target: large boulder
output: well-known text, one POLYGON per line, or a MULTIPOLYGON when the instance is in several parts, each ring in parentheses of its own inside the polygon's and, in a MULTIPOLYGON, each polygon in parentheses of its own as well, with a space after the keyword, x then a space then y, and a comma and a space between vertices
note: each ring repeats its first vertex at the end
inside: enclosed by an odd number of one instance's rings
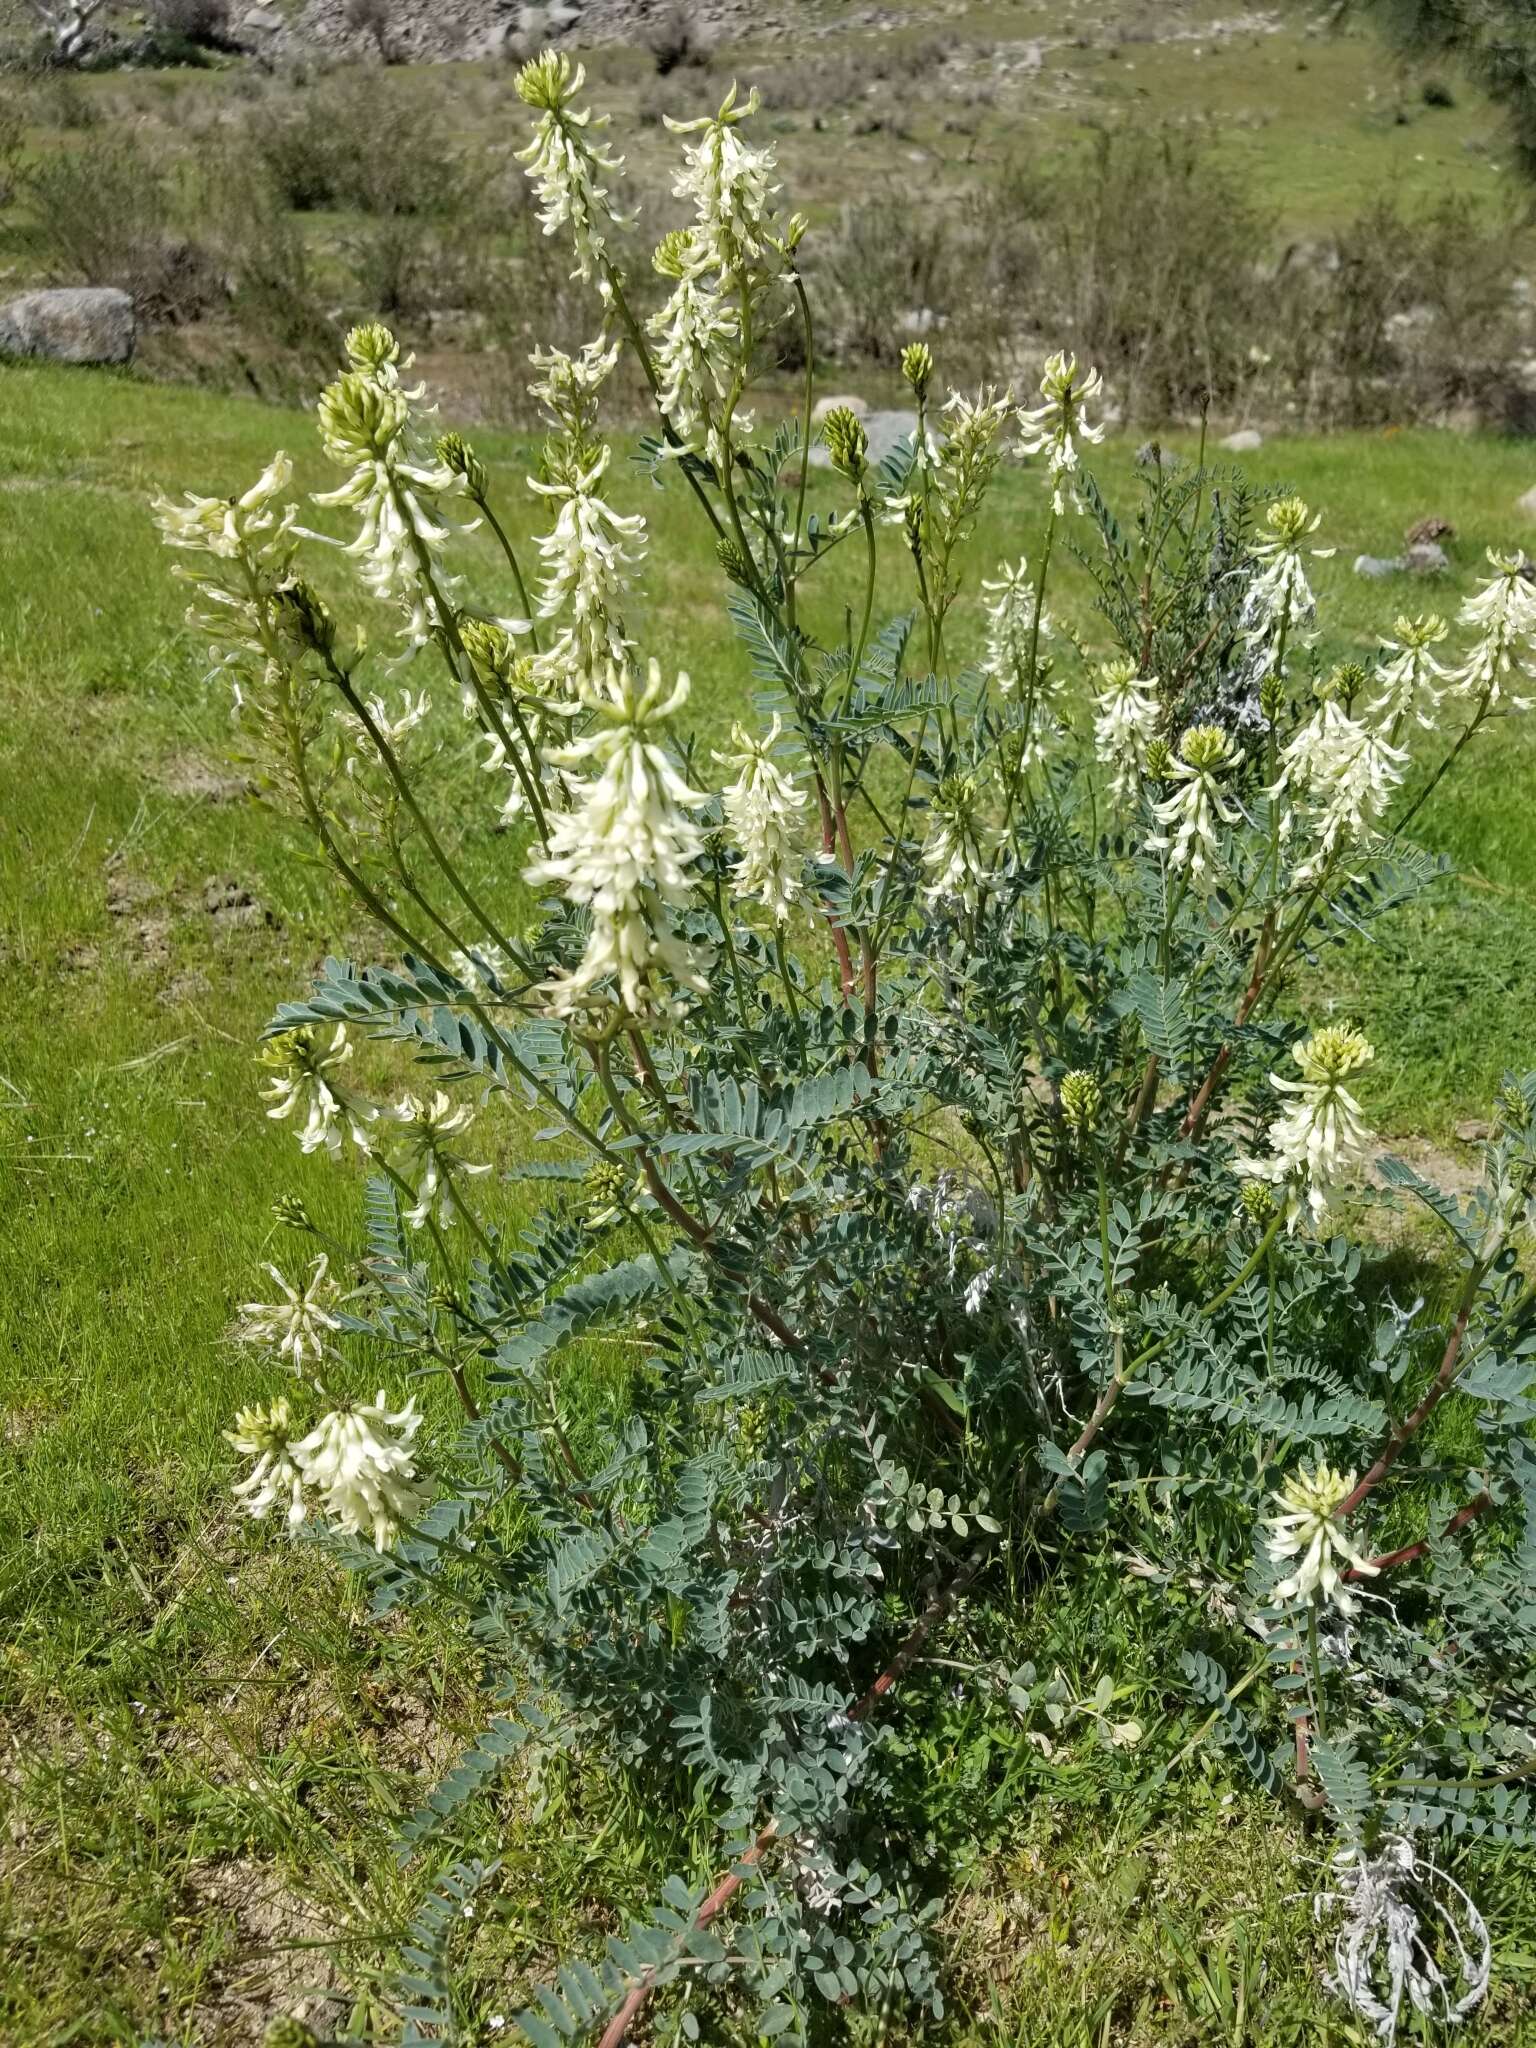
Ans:
POLYGON ((127 362, 133 354, 137 334, 132 299, 119 289, 84 287, 41 290, 27 293, 0 306, 0 355, 37 357, 58 362, 82 364, 127 362))

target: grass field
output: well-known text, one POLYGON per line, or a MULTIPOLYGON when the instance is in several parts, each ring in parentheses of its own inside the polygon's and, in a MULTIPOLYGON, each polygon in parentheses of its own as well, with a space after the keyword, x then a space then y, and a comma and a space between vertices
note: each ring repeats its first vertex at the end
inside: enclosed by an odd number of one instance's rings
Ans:
MULTIPOLYGON (((227 707, 189 639, 145 503, 155 489, 237 490, 285 442, 309 487, 321 482, 311 419, 97 372, 0 372, 0 750, 7 800, 0 821, 0 1159, 8 1249, 0 1301, 0 1597, 8 1825, 0 1844, 0 2041, 244 2042, 340 1969, 351 1990, 329 2022, 386 2028, 387 1997, 366 1987, 408 1917, 414 1884, 388 1855, 391 1825, 477 1722, 474 1662, 466 1646, 412 1621, 380 1634, 327 1566, 234 1519, 222 1427, 256 1382, 226 1332, 275 1236, 268 1205, 291 1190, 345 1234, 357 1185, 309 1159, 261 1115, 250 1054, 258 1027, 329 949, 369 942, 224 761, 227 707)), ((1094 1745, 1069 1743, 1048 1770, 1025 1742, 1000 1755, 998 1728, 937 1674, 911 1781, 955 1895, 945 1927, 957 2010, 944 2039, 997 2042, 1356 2042, 1317 1992, 1317 1943, 1298 1898, 1309 1845, 1233 1793, 1221 1760, 1196 1750, 1167 1790, 1094 1745)), ((1348 968, 1357 1008, 1383 1053, 1367 1106, 1383 1130, 1425 1137, 1447 1154, 1508 1065, 1536 1066, 1529 993, 1536 984, 1536 739, 1529 728, 1495 735, 1423 816, 1423 839, 1454 854, 1461 876, 1348 968)), ((1536 478, 1536 459, 1518 444, 1409 433, 1267 444, 1250 466, 1323 506, 1336 558, 1318 565, 1330 652, 1365 652, 1398 609, 1450 605, 1475 579, 1485 545, 1528 537, 1514 501, 1536 478), (1355 552, 1390 552, 1409 521, 1429 511, 1455 522, 1454 573, 1435 587, 1355 579, 1355 552)), ((500 1811, 502 1871, 471 1949, 470 2038, 491 2040, 529 1978, 649 1894, 656 1870, 689 1867, 706 1828, 570 1768, 536 1790, 512 1786, 500 1811)), ((645 643, 692 673, 697 729, 715 737, 746 699, 745 671, 685 499, 631 477, 618 492, 650 515, 656 544, 645 643)), ((1079 1697, 1157 1633, 1156 1602, 1108 1573, 1096 1628, 1044 1612, 1020 1617, 1014 1651, 1060 1667, 1079 1697)), ((1466 2042, 1515 2042, 1536 1973, 1529 1869, 1511 1856, 1480 1879, 1499 1945, 1499 1999, 1466 2042)), ((469 859, 508 917, 524 902, 515 858, 448 718, 469 859)), ((980 560, 1032 544, 1038 481, 1009 470, 998 488, 980 560)), ((503 503, 523 522, 526 445, 485 437, 503 503)), ((1129 1704, 1165 1755, 1183 1742, 1182 1712, 1142 1686, 1129 1704)), ((1116 490, 1130 483, 1131 450, 1113 447, 1101 467, 1116 490)))

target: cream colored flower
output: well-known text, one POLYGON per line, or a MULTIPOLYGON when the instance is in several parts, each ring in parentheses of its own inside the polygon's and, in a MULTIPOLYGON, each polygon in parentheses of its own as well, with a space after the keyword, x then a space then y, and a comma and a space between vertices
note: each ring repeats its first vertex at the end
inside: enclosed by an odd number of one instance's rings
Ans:
POLYGON ((1116 802, 1124 802, 1138 787, 1145 748, 1156 735, 1160 716, 1156 679, 1138 676, 1133 662, 1124 659, 1100 665, 1099 676, 1104 688, 1094 697, 1098 715, 1093 726, 1096 759, 1110 770, 1110 791, 1116 802))
POLYGON ((610 203, 609 187, 599 180, 623 171, 623 163, 597 138, 607 121, 573 105, 585 82, 584 68, 563 54, 548 49, 524 66, 515 80, 519 97, 539 114, 532 141, 516 154, 538 195, 540 225, 546 237, 568 232, 576 255, 575 276, 598 285, 605 298, 612 292, 604 269, 609 229, 626 224, 610 203))
POLYGON ((311 1153, 324 1145, 333 1157, 339 1157, 343 1124, 357 1149, 366 1155, 372 1150, 367 1128, 378 1116, 378 1110, 346 1087, 340 1075, 352 1051, 345 1024, 338 1024, 327 1046, 316 1026, 303 1026, 282 1033, 267 1042, 257 1057, 272 1075, 261 1091, 270 1105, 267 1116, 278 1121, 293 1115, 303 1117, 299 1137, 302 1152, 311 1153))
POLYGON ((1261 566, 1250 583, 1245 601, 1243 623, 1246 636, 1251 642, 1266 642, 1270 659, 1277 657, 1282 630, 1294 645, 1315 612, 1315 598, 1306 572, 1305 558, 1328 559, 1336 551, 1332 548, 1306 548, 1305 543, 1320 526, 1322 514, 1314 514, 1304 500, 1292 495, 1268 506, 1265 517, 1269 538, 1252 544, 1251 555, 1261 566))
POLYGON ((289 1281, 275 1265, 268 1263, 263 1267, 280 1289, 283 1299, 272 1304, 251 1302, 242 1304, 236 1333, 243 1342, 271 1346, 280 1357, 286 1357, 295 1373, 302 1373, 307 1362, 318 1364, 325 1355, 329 1335, 341 1325, 331 1311, 337 1299, 337 1287, 327 1276, 328 1260, 324 1253, 315 1260, 308 1281, 300 1288, 289 1281))
POLYGON ((958 900, 967 910, 975 910, 982 886, 991 872, 994 857, 993 834, 983 819, 980 788, 974 775, 951 775, 940 784, 931 801, 929 835, 921 856, 929 878, 926 892, 930 901, 958 900))
POLYGON ((736 106, 737 89, 734 83, 716 116, 684 122, 666 116, 667 128, 678 135, 697 135, 700 140, 684 149, 684 162, 674 182, 674 196, 692 202, 696 215, 695 235, 700 266, 717 272, 723 282, 743 268, 777 267, 773 244, 772 201, 779 188, 770 182, 776 166, 773 149, 747 145, 739 132, 740 123, 758 110, 759 96, 754 87, 743 105, 736 106))
POLYGON ((1369 705, 1369 714, 1379 727, 1393 728, 1400 720, 1411 717, 1427 730, 1432 728, 1448 674, 1431 650, 1446 639, 1448 628, 1440 616, 1428 614, 1415 617, 1399 616, 1394 625, 1395 639, 1383 643, 1388 658, 1379 663, 1374 676, 1381 692, 1369 705))
POLYGON ((322 1495, 325 1510, 340 1533, 367 1537, 380 1552, 391 1547, 400 1531, 426 1504, 429 1490, 417 1475, 412 1442, 422 1422, 413 1395, 399 1412, 389 1412, 381 1389, 372 1404, 360 1403, 327 1414, 312 1432, 291 1448, 304 1482, 322 1495))
MULTIPOLYGON (((1470 656, 1449 678, 1451 688, 1463 697, 1485 699, 1490 706, 1497 703, 1511 677, 1529 678, 1532 674, 1532 642, 1536 632, 1536 585, 1526 576, 1524 557, 1505 555, 1490 549, 1487 557, 1496 574, 1461 606, 1460 621, 1478 631, 1479 639, 1470 656)), ((1510 700, 1514 709, 1528 709, 1532 699, 1516 695, 1510 700)))
POLYGON ((687 869, 702 853, 702 837, 692 814, 708 800, 683 782, 663 743, 663 723, 686 700, 689 685, 685 674, 668 691, 657 663, 651 660, 644 685, 629 667, 610 667, 602 690, 587 700, 595 719, 591 730, 550 757, 559 767, 578 772, 571 808, 552 819, 548 853, 524 872, 531 884, 555 884, 568 900, 591 910, 593 928, 580 966, 551 989, 557 1009, 566 1014, 590 1005, 609 976, 617 978, 622 1006, 638 1015, 658 1000, 657 980, 668 977, 702 994, 705 986, 700 960, 671 930, 668 910, 686 905, 691 892, 687 869))
POLYGON ((1103 380, 1095 368, 1080 369, 1075 357, 1058 352, 1047 360, 1040 384, 1041 404, 1021 413, 1021 451, 1027 454, 1044 453, 1053 492, 1053 508, 1060 516, 1069 502, 1078 513, 1086 509, 1076 483, 1080 467, 1079 442, 1094 446, 1103 440, 1104 426, 1089 421, 1084 407, 1099 394, 1103 380))
POLYGON ((1277 1603, 1333 1601, 1345 1616, 1353 1612, 1356 1604, 1343 1586, 1341 1566, 1372 1577, 1380 1569, 1368 1561, 1348 1536, 1338 1511, 1356 1488, 1356 1472, 1341 1473, 1322 1461, 1312 1473, 1299 1469, 1285 1480, 1273 1498, 1279 1512, 1267 1519, 1266 1551, 1273 1564, 1295 1563, 1295 1570, 1274 1588, 1277 1603))
POLYGON ((1295 872, 1298 881, 1312 880, 1341 843, 1357 844, 1369 837, 1405 776, 1408 756, 1365 722, 1350 718, 1335 698, 1323 701, 1311 719, 1302 726, 1280 755, 1281 773, 1269 794, 1276 799, 1289 789, 1303 805, 1314 844, 1295 872))
POLYGON ((619 619, 629 571, 638 563, 647 538, 644 517, 618 514, 598 492, 612 453, 606 446, 586 468, 575 466, 545 481, 529 478, 530 488, 558 506, 555 528, 537 541, 547 574, 539 609, 542 617, 552 617, 569 607, 577 638, 586 660, 623 661, 627 645, 619 619))
POLYGON ((1036 589, 1023 556, 1016 565, 1001 563, 995 580, 982 580, 981 589, 992 601, 985 605, 988 621, 986 649, 981 671, 995 682, 1005 695, 1024 687, 1032 653, 1054 636, 1048 612, 1041 614, 1038 637, 1035 632, 1036 589))
POLYGON ((745 857, 733 880, 743 891, 758 892, 776 923, 786 923, 792 905, 804 891, 800 874, 803 856, 797 839, 808 797, 777 764, 772 755, 783 728, 776 714, 767 737, 758 740, 740 723, 732 727, 733 750, 713 757, 736 772, 736 780, 722 792, 726 817, 745 857))
POLYGON ((389 1114, 401 1131, 397 1143, 396 1165, 402 1176, 415 1184, 416 1202, 402 1213, 414 1229, 423 1226, 435 1212, 442 1226, 452 1225, 457 1210, 455 1181, 482 1176, 492 1170, 489 1163, 471 1164, 460 1157, 455 1142, 474 1122, 474 1110, 467 1104, 454 1105, 445 1091, 437 1090, 426 1102, 407 1093, 389 1114))
POLYGON ((1304 1204, 1315 1223, 1322 1221, 1337 1187, 1371 1159, 1377 1141, 1366 1125, 1359 1104, 1344 1082, 1374 1060, 1374 1050, 1361 1033, 1349 1026, 1327 1026, 1292 1050, 1302 1076, 1298 1082, 1273 1074, 1270 1081, 1280 1091, 1296 1098, 1291 1108, 1270 1124, 1267 1135, 1272 1150, 1269 1158, 1239 1160, 1238 1173, 1288 1188, 1290 1196, 1289 1223, 1294 1228, 1304 1204))
POLYGON ((243 1456, 254 1458, 253 1470, 232 1488, 245 1513, 264 1520, 274 1507, 282 1506, 289 1526, 297 1526, 305 1517, 304 1482, 297 1456, 292 1416, 287 1398, 279 1398, 268 1407, 254 1406, 237 1412, 233 1429, 225 1432, 226 1440, 243 1456))
POLYGON ((1154 806, 1154 816, 1161 830, 1146 840, 1147 850, 1167 852, 1172 869, 1188 869, 1192 882, 1202 883, 1221 850, 1216 826, 1236 824, 1241 814, 1237 805, 1221 788, 1219 779, 1230 774, 1243 758, 1227 733, 1215 726, 1199 726, 1186 730, 1168 772, 1180 786, 1170 797, 1154 806))

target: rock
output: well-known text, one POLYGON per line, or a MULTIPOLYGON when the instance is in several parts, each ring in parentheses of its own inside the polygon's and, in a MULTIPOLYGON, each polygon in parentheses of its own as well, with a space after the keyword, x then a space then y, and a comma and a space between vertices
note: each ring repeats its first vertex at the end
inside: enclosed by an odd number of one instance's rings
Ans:
POLYGON ((80 287, 33 291, 0 306, 0 355, 29 356, 67 363, 124 363, 132 357, 137 333, 132 301, 127 293, 113 288, 80 287))
POLYGON ((239 30, 260 35, 275 34, 283 30, 287 24, 284 15, 275 8, 257 5, 249 8, 239 21, 239 30))
POLYGON ((1534 486, 1518 498, 1516 509, 1529 518, 1536 519, 1536 486, 1534 486))
POLYGON ((1401 573, 1406 565, 1401 558, 1380 558, 1362 554, 1355 558, 1353 566, 1355 575, 1377 580, 1401 573))
POLYGON ((860 419, 867 418, 870 408, 867 400, 854 394, 824 396, 816 400, 812 413, 812 426, 821 425, 831 411, 842 408, 852 411, 860 419))
POLYGON ((1436 515, 1428 515, 1415 522, 1405 533, 1405 539, 1411 545, 1448 540, 1455 537, 1455 528, 1450 522, 1436 515))
POLYGON ((1431 540, 1418 542, 1408 547, 1401 559, 1400 566, 1411 573, 1422 575, 1440 574, 1447 570, 1450 565, 1447 553, 1437 542, 1431 540))
POLYGON ((1234 431, 1221 441, 1220 446, 1228 452, 1237 453, 1247 453, 1257 451, 1263 444, 1263 436, 1257 429, 1245 428, 1234 431))

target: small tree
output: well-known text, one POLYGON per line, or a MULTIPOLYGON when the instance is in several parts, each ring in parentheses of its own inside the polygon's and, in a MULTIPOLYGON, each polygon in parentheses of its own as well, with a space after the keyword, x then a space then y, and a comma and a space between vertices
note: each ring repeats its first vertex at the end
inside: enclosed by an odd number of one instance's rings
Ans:
POLYGON ((393 12, 389 0, 347 0, 346 21, 351 29, 372 39, 382 63, 390 65, 402 62, 403 52, 395 34, 393 12))

